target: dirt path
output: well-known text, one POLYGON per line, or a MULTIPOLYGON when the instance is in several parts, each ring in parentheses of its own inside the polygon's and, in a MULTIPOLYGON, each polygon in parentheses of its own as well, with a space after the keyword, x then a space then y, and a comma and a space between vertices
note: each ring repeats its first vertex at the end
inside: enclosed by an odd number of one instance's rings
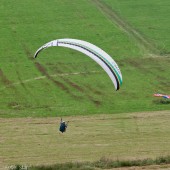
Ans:
POLYGON ((146 51, 153 57, 157 57, 160 52, 153 43, 148 40, 145 36, 141 34, 128 23, 120 16, 109 6, 103 1, 101 0, 92 0, 91 2, 95 4, 95 5, 107 19, 111 20, 109 21, 115 24, 122 30, 128 34, 131 38, 135 39, 136 42, 140 48, 146 51))

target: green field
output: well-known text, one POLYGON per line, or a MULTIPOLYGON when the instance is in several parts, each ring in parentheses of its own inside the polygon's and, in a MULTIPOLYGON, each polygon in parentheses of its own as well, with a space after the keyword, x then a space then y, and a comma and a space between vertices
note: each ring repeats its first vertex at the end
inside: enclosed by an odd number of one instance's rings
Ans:
MULTIPOLYGON (((9 2, 5 0, 1 0, 0 7, 1 24, 0 35, 0 115, 2 127, 6 121, 6 127, 10 126, 10 122, 22 122, 21 125, 29 118, 33 121, 39 121, 47 119, 53 120, 53 131, 48 136, 44 136, 47 143, 51 143, 58 139, 55 135, 54 117, 67 116, 73 116, 73 124, 78 115, 81 120, 82 116, 87 116, 88 120, 91 116, 97 116, 102 115, 114 117, 129 116, 135 112, 152 114, 158 111, 165 116, 170 112, 170 103, 165 100, 159 99, 153 97, 153 93, 163 93, 170 94, 170 68, 169 70, 170 62, 170 25, 169 21, 170 17, 170 0, 145 0, 141 1, 129 0, 52 0, 48 1, 42 0, 24 0, 26 1, 12 0, 9 2), (37 59, 33 58, 35 51, 42 45, 49 41, 62 38, 70 38, 81 39, 92 43, 98 46, 111 55, 120 67, 123 77, 123 83, 119 91, 115 91, 112 82, 99 65, 83 54, 73 50, 61 47, 51 48, 44 50, 37 59), (52 135, 54 140, 50 141, 52 135)), ((167 145, 167 153, 165 153, 163 148, 157 151, 150 152, 148 145, 144 141, 143 147, 146 152, 142 155, 137 149, 132 150, 133 155, 129 155, 128 147, 117 147, 113 150, 108 147, 110 155, 107 155, 107 150, 102 150, 105 146, 99 146, 101 155, 96 157, 98 148, 95 148, 93 158, 98 158, 102 156, 126 158, 137 158, 139 153, 143 158, 159 156, 170 153, 167 145)), ((27 157, 23 162, 19 157, 13 161, 13 159, 17 153, 29 148, 29 141, 33 144, 35 139, 40 137, 35 133, 34 138, 28 139, 28 136, 24 136, 21 149, 13 150, 13 145, 2 147, 3 155, 0 155, 0 163, 26 163, 27 157), (11 157, 8 150, 12 150, 11 157), (24 148, 25 142, 28 148, 24 148)), ((29 151, 31 153, 35 151, 36 155, 42 155, 42 157, 35 159, 34 152, 33 155, 35 162, 31 161, 27 163, 36 164, 36 162, 43 164, 44 160, 51 159, 50 153, 47 149, 44 151, 34 149, 29 151)), ((11 134, 10 129, 0 129, 0 142, 3 146, 5 142, 4 138, 11 138, 11 143, 15 142, 16 138, 11 134)), ((89 158, 90 151, 85 154, 83 150, 80 152, 76 151, 70 155, 68 161, 73 161, 78 157, 83 161, 89 158), (86 157, 83 157, 83 152, 86 157)), ((101 126, 95 126, 94 137, 101 133, 101 126)), ((71 128, 67 135, 62 137, 69 139, 75 133, 71 128)), ((136 127, 131 126, 126 135, 133 135, 136 127)), ((169 140, 169 136, 158 132, 158 137, 162 140, 165 138, 169 140)), ((49 164, 61 161, 64 155, 62 153, 60 159, 48 160, 49 164)), ((118 130, 116 138, 116 142, 120 139, 122 134, 118 130)), ((141 142, 134 140, 130 142, 132 146, 141 142)), ((73 142, 71 146, 64 145, 66 148, 73 147, 77 144, 73 142)), ((84 125, 78 133, 83 134, 84 125)), ((161 146, 163 142, 158 140, 157 145, 161 146)), ((130 121, 122 121, 127 126, 130 121)), ((54 155, 58 155, 59 150, 54 151, 54 155)), ((41 131, 43 127, 38 127, 37 131, 41 131)), ((31 127, 24 126, 25 131, 31 127)), ((139 132, 140 139, 144 133, 139 132)), ((159 119, 164 123, 166 119, 159 119)), ((48 134, 50 130, 46 130, 45 134, 48 134)), ((148 134, 152 138, 152 131, 148 134)), ((158 129, 162 128, 160 122, 158 129)), ((86 141, 88 146, 89 142, 87 137, 86 141)), ((168 123, 166 131, 168 135, 168 123)), ((75 139, 81 142, 77 136, 75 139)), ((16 143, 17 147, 21 144, 16 143)), ((16 126, 12 124, 12 128, 16 126)), ((28 154, 30 158, 32 154, 28 154)))
MULTIPOLYGON (((0 117, 6 117, 45 116, 90 114, 127 112, 155 110, 168 110, 170 105, 155 104, 153 94, 158 92, 167 93, 170 91, 169 80, 170 69, 169 68, 170 61, 169 57, 162 55, 155 58, 147 51, 136 37, 132 34, 128 27, 126 31, 119 28, 113 17, 114 10, 110 9, 104 1, 79 1, 74 0, 73 2, 65 1, 53 1, 40 3, 40 1, 25 1, 21 3, 18 1, 7 2, 2 0, 0 13, 2 17, 1 24, 3 27, 0 31, 1 64, 0 69, 1 82, 0 86, 1 104, 0 117), (45 50, 38 59, 34 60, 33 55, 38 48, 45 43, 52 40, 65 37, 81 39, 88 41, 95 44, 103 49, 113 57, 120 67, 123 77, 123 84, 121 90, 116 93, 110 80, 103 70, 94 62, 89 58, 82 54, 73 50, 62 48, 53 48, 45 50), (76 75, 59 76, 64 73, 81 73, 76 75), (62 83, 62 87, 57 85, 56 81, 62 83), (37 79, 43 75, 47 78, 37 79), (100 3, 104 6, 102 9, 100 3)), ((150 22, 141 27, 136 24, 139 22, 138 16, 141 18, 141 13, 136 13, 137 9, 131 10, 130 4, 123 0, 120 4, 116 1, 107 1, 113 6, 122 14, 121 19, 125 24, 129 22, 130 29, 140 29, 138 33, 142 32, 141 36, 145 39, 153 39, 152 31, 142 29, 144 26, 149 27, 150 22), (136 17, 132 19, 129 15, 135 15, 136 17)), ((163 31, 161 29, 169 28, 167 24, 164 26, 164 19, 169 19, 168 6, 162 2, 162 6, 158 2, 153 4, 156 8, 159 4, 161 9, 159 16, 163 18, 159 20, 160 31, 155 32, 159 38, 159 43, 154 42, 154 47, 159 45, 165 41, 164 37, 169 37, 169 32, 163 31), (167 17, 164 16, 166 12, 167 17)), ((150 16, 147 6, 143 6, 143 1, 141 7, 143 11, 143 17, 150 21, 153 17, 152 10, 150 16)), ((170 46, 164 44, 167 52, 170 46)), ((136 7, 141 4, 136 2, 136 7)), ((153 19, 153 25, 156 24, 153 19)))

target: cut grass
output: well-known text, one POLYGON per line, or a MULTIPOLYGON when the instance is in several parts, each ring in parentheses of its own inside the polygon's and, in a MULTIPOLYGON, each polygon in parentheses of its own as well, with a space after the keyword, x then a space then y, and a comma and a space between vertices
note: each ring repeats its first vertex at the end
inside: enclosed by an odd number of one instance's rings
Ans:
POLYGON ((103 158, 110 160, 141 160, 149 158, 154 159, 157 157, 170 155, 170 137, 169 135, 170 131, 169 127, 170 121, 170 111, 163 111, 161 112, 144 112, 142 113, 106 115, 88 116, 65 117, 62 119, 71 121, 70 122, 66 133, 62 134, 58 132, 60 118, 20 118, 6 119, 4 118, 0 119, 0 140, 1 166, 14 165, 18 164, 23 165, 45 165, 43 166, 71 162, 95 162, 103 158))

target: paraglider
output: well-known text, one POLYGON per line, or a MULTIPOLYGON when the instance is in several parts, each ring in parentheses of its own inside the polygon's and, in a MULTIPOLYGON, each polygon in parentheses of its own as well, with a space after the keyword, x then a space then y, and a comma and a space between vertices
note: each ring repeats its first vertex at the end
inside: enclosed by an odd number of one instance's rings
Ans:
POLYGON ((45 44, 39 48, 36 52, 34 56, 34 58, 36 58, 40 52, 44 49, 55 46, 60 46, 70 48, 81 52, 88 56, 100 65, 105 71, 108 75, 112 81, 116 90, 120 90, 119 89, 122 84, 122 75, 120 70, 116 62, 104 51, 98 47, 88 42, 81 40, 74 39, 70 39, 66 38, 68 39, 59 39, 51 41, 45 44))
POLYGON ((59 131, 63 133, 67 131, 66 130, 68 126, 68 121, 66 124, 66 122, 62 120, 62 117, 60 123, 59 131))

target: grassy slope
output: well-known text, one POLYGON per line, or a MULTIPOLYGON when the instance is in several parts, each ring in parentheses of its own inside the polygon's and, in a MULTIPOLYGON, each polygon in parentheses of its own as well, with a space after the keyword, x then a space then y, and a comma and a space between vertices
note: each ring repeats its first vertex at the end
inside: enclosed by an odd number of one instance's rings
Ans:
POLYGON ((169 30, 170 26, 169 20, 170 16, 169 12, 170 8, 169 1, 167 0, 162 1, 160 0, 154 0, 146 1, 148 0, 140 1, 129 0, 129 1, 124 0, 120 1, 116 0, 106 0, 105 3, 107 3, 113 9, 123 18, 137 31, 143 36, 151 43, 159 49, 161 55, 169 55, 170 53, 170 49, 169 45, 170 41, 169 38, 170 34, 169 30))
MULTIPOLYGON (((135 41, 124 32, 120 30, 90 1, 52 1, 25 1, 21 3, 18 1, 12 1, 9 3, 3 0, 0 7, 0 13, 3 18, 0 23, 4 26, 0 31, 0 44, 1 52, 0 56, 1 60, 0 67, 0 117, 44 116, 67 115, 108 113, 126 112, 148 110, 168 110, 170 106, 168 105, 155 104, 152 95, 155 92, 169 92, 169 59, 161 58, 154 58, 142 59, 143 51, 136 45, 135 41), (43 52, 37 60, 32 59, 34 53, 39 46, 51 40, 65 37, 83 39, 93 43, 104 49, 116 60, 120 67, 123 75, 123 86, 119 92, 115 92, 112 83, 102 69, 88 58, 78 52, 63 48, 52 48, 43 52), (61 77, 44 78, 39 80, 33 80, 37 77, 65 73, 73 73, 75 72, 85 72, 89 74, 84 74, 61 77), (91 71, 97 71, 96 75, 91 71)), ((136 16, 141 15, 134 11, 136 16)), ((126 3, 124 8, 130 4, 126 3)), ((162 24, 162 20, 160 20, 160 27, 162 24)), ((127 14, 132 14, 127 10, 127 14)), ((151 33, 144 31, 148 34, 151 33)))

